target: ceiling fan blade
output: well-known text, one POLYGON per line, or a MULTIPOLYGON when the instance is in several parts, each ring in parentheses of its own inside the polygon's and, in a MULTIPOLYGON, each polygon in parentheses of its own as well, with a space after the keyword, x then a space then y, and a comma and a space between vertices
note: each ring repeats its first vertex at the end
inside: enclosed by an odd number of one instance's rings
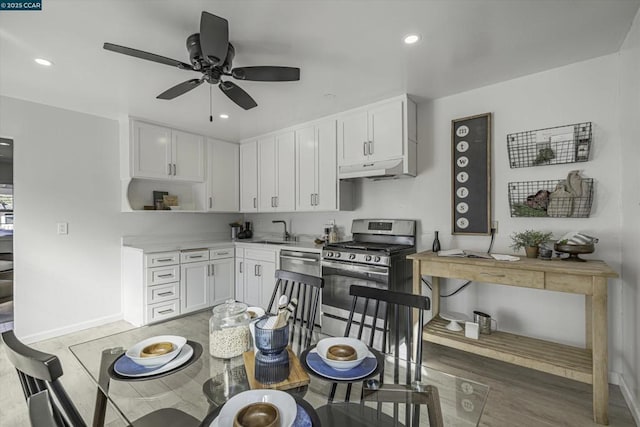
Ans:
POLYGON ((229 43, 228 30, 228 20, 203 11, 201 16, 200 27, 200 45, 203 56, 208 62, 214 65, 222 65, 227 55, 229 43))
POLYGON ((115 52, 154 62, 176 67, 181 69, 190 70, 194 70, 191 65, 173 59, 158 55, 136 49, 126 47, 106 42, 103 46, 104 49, 115 52))
POLYGON ((225 95, 238 105, 244 109, 248 110, 257 106, 257 104, 250 95, 234 83, 229 81, 224 81, 219 84, 219 87, 225 95))
POLYGON ((181 83, 167 90, 156 97, 158 99, 170 100, 175 98, 197 87, 203 83, 204 79, 192 79, 181 83))
POLYGON ((233 69, 231 73, 234 78, 242 80, 259 81, 298 81, 300 78, 300 69, 292 67, 268 66, 256 66, 252 67, 242 67, 233 69))

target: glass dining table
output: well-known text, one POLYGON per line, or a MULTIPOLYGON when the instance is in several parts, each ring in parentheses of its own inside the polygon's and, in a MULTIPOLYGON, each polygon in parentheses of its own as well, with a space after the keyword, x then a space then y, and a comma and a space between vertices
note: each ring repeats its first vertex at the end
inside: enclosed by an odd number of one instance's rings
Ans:
MULTIPOLYGON (((173 408, 181 410, 203 421, 202 427, 210 427, 212 418, 228 399, 250 388, 242 356, 229 359, 218 359, 209 355, 209 321, 210 311, 206 310, 159 323, 133 329, 70 346, 69 349, 96 384, 96 404, 93 426, 103 426, 108 401, 125 423, 132 424, 137 419, 153 411, 164 408, 173 408), (113 363, 126 349, 143 340, 157 335, 178 335, 186 338, 194 350, 194 354, 183 367, 149 378, 124 378, 113 371, 113 363)), ((421 380, 409 387, 416 390, 436 388, 444 426, 477 426, 483 411, 489 390, 488 386, 477 382, 428 368, 421 365, 421 380)), ((329 399, 334 382, 311 373, 309 384, 289 391, 308 408, 332 408, 331 425, 350 425, 349 417, 358 417, 358 411, 352 410, 353 406, 346 406, 344 393, 337 392, 333 399, 329 399)), ((372 390, 380 386, 377 380, 354 382, 348 405, 371 406, 391 416, 398 416, 397 405, 387 403, 379 404, 372 390)), ((393 372, 392 366, 398 366, 398 359, 378 353, 378 357, 384 364, 385 372, 393 372)), ((420 425, 430 426, 427 405, 419 405, 420 425)), ((381 425, 375 417, 366 424, 370 426, 381 425)), ((312 344, 324 337, 320 334, 315 333, 312 344)), ((404 360, 405 367, 411 363, 404 360)))

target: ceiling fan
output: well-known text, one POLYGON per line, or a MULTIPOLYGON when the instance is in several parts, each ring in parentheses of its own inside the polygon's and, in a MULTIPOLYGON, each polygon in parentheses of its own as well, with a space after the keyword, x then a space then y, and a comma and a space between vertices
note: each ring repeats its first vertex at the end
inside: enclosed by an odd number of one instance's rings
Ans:
POLYGON ((228 39, 228 20, 203 11, 200 22, 200 32, 191 35, 187 38, 186 45, 189 54, 190 64, 144 51, 110 43, 104 43, 103 48, 107 50, 191 71, 198 71, 203 74, 201 78, 188 80, 170 88, 157 96, 158 99, 171 100, 199 86, 203 83, 216 84, 224 94, 243 109, 248 110, 257 106, 256 102, 247 92, 231 81, 227 80, 223 81, 222 76, 228 76, 240 80, 273 82, 278 81, 298 81, 300 77, 300 68, 276 66, 256 66, 232 68, 232 64, 235 54, 235 49, 228 39))

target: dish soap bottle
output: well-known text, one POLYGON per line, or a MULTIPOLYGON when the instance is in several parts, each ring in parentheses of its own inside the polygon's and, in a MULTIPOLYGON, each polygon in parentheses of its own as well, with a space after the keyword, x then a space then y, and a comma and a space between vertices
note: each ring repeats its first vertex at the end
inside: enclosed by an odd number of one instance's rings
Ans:
POLYGON ((432 251, 435 253, 439 252, 441 249, 440 242, 438 237, 439 233, 438 231, 435 231, 435 236, 432 245, 432 251))
POLYGON ((334 223, 330 226, 329 237, 329 243, 334 243, 338 242, 338 237, 337 228, 334 223))

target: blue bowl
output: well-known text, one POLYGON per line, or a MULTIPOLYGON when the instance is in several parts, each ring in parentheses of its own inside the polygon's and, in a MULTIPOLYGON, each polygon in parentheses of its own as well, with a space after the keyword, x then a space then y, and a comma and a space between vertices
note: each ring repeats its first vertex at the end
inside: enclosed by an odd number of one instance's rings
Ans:
POLYGON ((270 317, 266 317, 255 323, 255 343, 258 350, 264 354, 279 353, 283 351, 287 347, 289 338, 289 325, 288 323, 283 327, 276 329, 262 329, 270 317))

